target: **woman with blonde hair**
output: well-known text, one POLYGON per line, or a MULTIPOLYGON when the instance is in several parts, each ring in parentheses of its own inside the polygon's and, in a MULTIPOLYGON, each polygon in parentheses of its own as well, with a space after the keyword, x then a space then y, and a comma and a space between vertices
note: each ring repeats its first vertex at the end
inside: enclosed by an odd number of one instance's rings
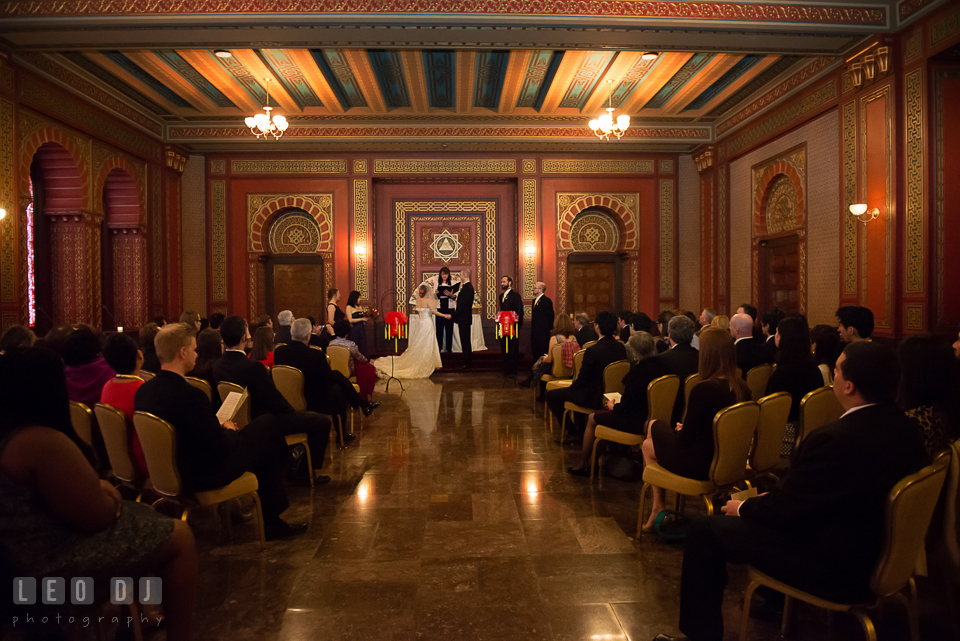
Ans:
MULTIPOLYGON (((711 327, 700 334, 699 371, 700 381, 691 391, 684 422, 672 426, 658 420, 649 422, 647 437, 642 446, 645 464, 657 463, 669 471, 684 477, 707 481, 714 453, 713 422, 715 416, 720 410, 750 398, 750 392, 737 369, 735 344, 729 331, 711 327)), ((643 531, 652 531, 657 515, 665 507, 665 491, 654 485, 652 511, 643 531)))
POLYGON ((562 313, 556 316, 553 329, 553 333, 548 343, 546 353, 539 358, 533 366, 530 377, 518 383, 522 387, 536 386, 539 396, 543 393, 539 389, 541 377, 552 370, 553 365, 551 353, 553 347, 558 344, 571 343, 577 347, 568 347, 570 366, 572 366, 572 356, 578 349, 572 318, 562 313))
POLYGON ((713 319, 708 327, 714 328, 718 328, 729 332, 730 320, 729 316, 723 315, 716 315, 713 319))

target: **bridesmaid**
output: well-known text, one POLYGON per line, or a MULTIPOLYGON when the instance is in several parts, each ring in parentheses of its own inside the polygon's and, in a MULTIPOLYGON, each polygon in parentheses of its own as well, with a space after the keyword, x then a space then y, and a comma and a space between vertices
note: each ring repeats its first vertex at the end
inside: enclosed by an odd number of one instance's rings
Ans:
POLYGON ((347 315, 341 310, 337 304, 340 299, 339 289, 335 288, 330 288, 327 293, 327 298, 328 302, 326 308, 326 328, 331 338, 335 336, 334 329, 334 324, 338 321, 344 319, 347 315))
POLYGON ((346 317, 350 324, 349 339, 356 344, 359 352, 366 357, 365 340, 365 320, 363 309, 359 307, 360 292, 356 291, 351 291, 346 306, 346 317))

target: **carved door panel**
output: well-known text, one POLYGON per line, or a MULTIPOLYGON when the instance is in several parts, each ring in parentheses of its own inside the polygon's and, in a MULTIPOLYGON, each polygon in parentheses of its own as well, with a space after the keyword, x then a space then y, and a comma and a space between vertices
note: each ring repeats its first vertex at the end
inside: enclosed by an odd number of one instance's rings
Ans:
POLYGON ((281 259, 268 264, 267 283, 267 312, 275 318, 280 311, 290 309, 296 318, 311 316, 319 321, 326 302, 325 297, 323 272, 324 266, 319 260, 313 259, 309 262, 288 262, 281 259))
POLYGON ((762 270, 760 300, 761 312, 776 307, 788 314, 799 313, 799 236, 793 235, 764 242, 761 247, 761 266, 762 270))
POLYGON ((619 272, 616 261, 581 262, 567 262, 567 311, 573 313, 586 312, 592 321, 600 311, 616 311, 619 306, 619 272))

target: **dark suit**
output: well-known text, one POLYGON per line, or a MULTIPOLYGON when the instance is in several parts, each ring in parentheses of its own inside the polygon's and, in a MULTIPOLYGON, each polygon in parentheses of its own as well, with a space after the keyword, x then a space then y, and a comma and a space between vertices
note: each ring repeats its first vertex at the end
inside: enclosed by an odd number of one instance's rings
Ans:
MULTIPOLYGON (((436 330, 438 346, 441 351, 445 350, 448 352, 452 352, 453 330, 454 321, 451 317, 449 320, 438 316, 436 319, 436 330)), ((461 284, 438 284, 436 293, 439 301, 438 311, 442 314, 450 314, 452 310, 450 305, 452 300, 450 295, 459 291, 461 284)))
POLYGON ((546 295, 542 295, 539 299, 535 300, 532 307, 531 338, 532 356, 535 361, 545 354, 552 334, 555 319, 553 303, 546 295))
POLYGON ((599 340, 599 336, 590 323, 577 331, 575 335, 578 343, 581 348, 588 342, 599 340))
POLYGON ((348 403, 351 407, 360 407, 362 399, 349 381, 340 373, 331 369, 325 355, 321 350, 314 349, 299 341, 295 341, 277 349, 274 354, 276 365, 287 365, 298 369, 304 374, 304 396, 309 410, 325 414, 341 416, 342 425, 346 425, 346 408, 348 403))
POLYGON ((286 344, 291 342, 291 325, 279 325, 277 331, 275 335, 275 344, 286 344))
POLYGON ((768 353, 761 339, 749 338, 745 338, 736 342, 737 364, 741 371, 741 374, 744 379, 751 368, 768 363, 768 353))
POLYGON ((545 396, 548 406, 558 421, 562 420, 565 402, 571 402, 585 407, 598 408, 602 407, 604 388, 603 372, 607 365, 627 358, 625 346, 611 336, 602 338, 585 352, 578 376, 569 387, 548 391, 545 396))
POLYGON ((656 357, 663 365, 668 374, 676 375, 681 379, 671 418, 671 424, 674 425, 682 420, 685 407, 684 385, 686 378, 699 372, 699 351, 687 343, 680 343, 656 357))
POLYGON ((236 351, 227 351, 214 363, 213 378, 218 383, 224 381, 234 383, 246 389, 250 398, 250 411, 252 420, 267 415, 273 417, 273 425, 284 435, 306 433, 313 463, 318 466, 322 465, 331 427, 330 417, 321 413, 296 411, 277 389, 269 372, 263 364, 251 359, 236 351))
POLYGON ((280 515, 289 505, 282 479, 282 470, 289 457, 284 437, 270 425, 272 419, 267 416, 254 420, 239 432, 223 429, 204 393, 193 387, 181 376, 176 373, 160 370, 154 378, 140 386, 135 395, 135 410, 151 413, 170 423, 175 428, 177 463, 184 488, 188 491, 209 490, 225 486, 249 470, 257 476, 259 487, 257 491, 262 504, 264 519, 267 525, 277 524, 280 515))
POLYGON ((767 359, 766 362, 771 364, 776 362, 776 357, 778 350, 776 345, 775 336, 771 336, 766 339, 764 343, 764 347, 767 359))
POLYGON ((517 338, 503 337, 499 339, 501 350, 504 355, 503 360, 503 375, 508 376, 514 376, 517 371, 517 365, 519 357, 519 334, 524 318, 524 311, 521 296, 516 290, 511 289, 505 294, 501 294, 499 298, 499 311, 515 311, 519 317, 516 326, 517 338))
POLYGON ((156 351, 152 349, 146 349, 142 351, 144 361, 141 369, 155 374, 160 371, 161 367, 156 351))
POLYGON ((472 363, 472 353, 471 332, 473 316, 472 310, 475 294, 472 283, 468 282, 461 283, 460 291, 457 298, 452 320, 457 324, 463 357, 463 367, 470 367, 472 363))
POLYGON ((721 516, 698 519, 690 527, 685 545, 681 586, 680 629, 692 639, 709 641, 723 639, 721 604, 727 577, 726 563, 748 563, 768 575, 822 598, 849 604, 870 597, 868 582, 881 551, 886 496, 895 484, 924 465, 925 455, 921 439, 900 410, 889 404, 861 408, 833 424, 811 433, 799 446, 785 475, 768 494, 746 500, 740 507, 740 518, 721 516))

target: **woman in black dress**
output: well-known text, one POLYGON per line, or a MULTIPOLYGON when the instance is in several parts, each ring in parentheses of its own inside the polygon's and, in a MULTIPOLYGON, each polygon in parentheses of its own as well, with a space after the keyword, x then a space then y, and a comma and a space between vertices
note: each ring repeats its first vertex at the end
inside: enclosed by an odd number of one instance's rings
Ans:
MULTIPOLYGON (((451 273, 448 267, 444 266, 440 269, 436 291, 439 302, 439 310, 440 314, 452 315, 453 309, 450 303, 456 299, 450 295, 459 291, 460 283, 453 285, 451 273)), ((436 320, 436 331, 439 349, 448 353, 452 351, 453 332, 454 324, 452 318, 445 318, 438 316, 436 320)))
POLYGON ((326 308, 325 322, 326 328, 331 338, 335 336, 334 330, 334 326, 336 322, 345 318, 345 313, 337 304, 340 298, 339 291, 337 288, 330 288, 327 293, 327 298, 328 302, 326 308))
POLYGON ((365 324, 366 320, 363 309, 359 307, 360 291, 351 291, 347 303, 346 310, 347 318, 350 322, 349 339, 356 344, 359 351, 363 356, 366 356, 365 336, 365 324))
MULTIPOLYGON (((658 420, 649 422, 647 437, 642 446, 645 464, 657 463, 669 471, 684 477, 707 480, 714 453, 713 430, 714 417, 720 410, 750 398, 750 392, 737 369, 735 344, 729 332, 716 328, 707 328, 699 336, 699 371, 700 381, 691 392, 684 421, 673 426, 658 420)), ((665 491, 654 485, 652 511, 643 531, 652 531, 657 514, 665 508, 665 491)))
POLYGON ((810 334, 806 318, 801 315, 790 315, 780 321, 776 330, 775 339, 777 347, 777 365, 768 381, 766 396, 781 391, 791 393, 792 405, 788 419, 787 428, 781 451, 781 457, 790 457, 798 431, 801 399, 808 393, 823 386, 823 377, 820 369, 814 360, 810 347, 810 334))

